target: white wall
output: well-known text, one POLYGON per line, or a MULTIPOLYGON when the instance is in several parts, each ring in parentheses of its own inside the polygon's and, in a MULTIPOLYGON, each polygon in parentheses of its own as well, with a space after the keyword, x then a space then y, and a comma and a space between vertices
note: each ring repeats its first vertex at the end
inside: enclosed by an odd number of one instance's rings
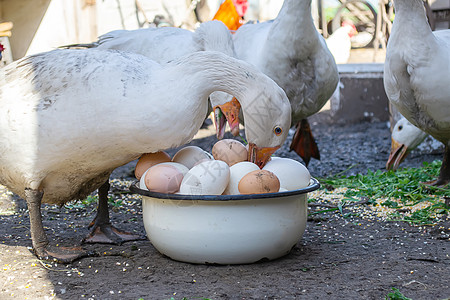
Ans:
MULTIPOLYGON (((103 1, 97 1, 98 13, 98 34, 100 35, 113 30, 122 29, 130 30, 139 28, 138 21, 136 15, 136 9, 135 0, 105 0, 103 1)), ((157 14, 161 14, 171 19, 175 26, 190 29, 192 29, 194 24, 191 24, 192 13, 188 8, 188 4, 191 1, 185 0, 138 0, 145 12, 145 17, 151 22, 157 14)), ((139 12, 139 21, 143 22, 145 19, 143 14, 139 12)))
POLYGON ((52 50, 60 46, 78 42, 83 42, 90 41, 96 38, 97 33, 96 22, 97 17, 95 4, 94 6, 84 5, 84 0, 52 0, 50 4, 26 53, 26 55, 52 50))
MULTIPOLYGON (((135 0, 99 0, 95 1, 77 0, 52 0, 49 5, 26 52, 15 58, 17 59, 25 54, 28 55, 35 53, 51 50, 63 45, 78 43, 87 43, 95 41, 99 35, 113 30, 122 29, 130 30, 139 28, 136 12, 135 0), (93 2, 96 3, 93 5, 86 5, 93 2)), ((191 20, 187 4, 187 0, 139 0, 143 7, 147 18, 152 21, 156 14, 168 15, 172 17, 176 26, 181 26, 185 24, 185 28, 189 27, 187 21, 191 20)), ((144 16, 139 12, 140 21, 144 21, 144 16)), ((25 15, 28 13, 25 9, 21 14, 25 15)), ((17 39, 21 39, 18 35, 17 39)))

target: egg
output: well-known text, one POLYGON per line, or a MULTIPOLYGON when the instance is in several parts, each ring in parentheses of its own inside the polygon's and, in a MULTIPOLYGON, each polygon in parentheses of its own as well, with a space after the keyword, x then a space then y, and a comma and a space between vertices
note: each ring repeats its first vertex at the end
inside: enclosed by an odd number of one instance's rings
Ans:
POLYGON ((274 158, 266 164, 262 169, 273 172, 278 178, 280 182, 280 186, 288 191, 300 189, 309 186, 311 176, 308 170, 304 165, 297 161, 292 159, 286 158, 281 158, 277 157, 279 158, 274 158))
POLYGON ((242 178, 243 177, 250 172, 255 171, 260 169, 257 165, 251 162, 243 161, 245 162, 241 162, 237 163, 230 167, 230 179, 228 184, 224 192, 224 194, 228 195, 232 195, 239 194, 239 191, 238 186, 239 182, 242 178))
POLYGON ((140 180, 144 172, 148 170, 151 167, 157 164, 164 162, 170 162, 171 160, 170 156, 165 152, 163 151, 159 151, 159 152, 143 154, 139 159, 136 165, 135 170, 135 177, 139 180, 140 180))
POLYGON ((174 193, 178 191, 184 176, 175 166, 162 164, 159 164, 152 167, 146 172, 144 182, 149 191, 157 192, 162 193, 174 193))
POLYGON ((230 167, 239 162, 245 161, 247 160, 248 152, 247 148, 240 142, 236 140, 232 139, 224 139, 219 141, 213 146, 212 151, 213 159, 225 161, 230 167))
POLYGON ((210 160, 212 159, 211 155, 199 147, 195 146, 188 146, 181 149, 173 156, 172 161, 175 162, 180 163, 184 165, 189 169, 190 169, 199 161, 203 159, 207 159, 210 160))
POLYGON ((157 165, 163 165, 172 166, 178 169, 183 175, 184 176, 189 170, 186 166, 180 163, 172 162, 164 162, 157 165))
POLYGON ((269 171, 265 170, 257 170, 251 172, 247 174, 239 181, 238 187, 240 194, 250 194, 273 193, 278 192, 280 188, 280 182, 275 174, 269 171))
POLYGON ((197 165, 206 161, 209 161, 214 159, 212 158, 213 159, 207 158, 203 158, 205 159, 202 159, 196 162, 193 167, 197 165))
MULTIPOLYGON (((166 165, 173 166, 179 170, 183 175, 184 176, 189 170, 187 167, 179 163, 171 162, 164 162, 157 165, 166 165)), ((148 171, 147 169, 142 176, 141 176, 139 184, 139 188, 144 190, 148 190, 148 189, 145 184, 145 177, 148 171)))
POLYGON ((145 184, 145 177, 148 171, 147 169, 142 175, 140 179, 139 186, 139 188, 143 190, 147 190, 148 192, 148 189, 145 184))
POLYGON ((221 195, 227 186, 229 181, 230 173, 230 168, 225 162, 218 160, 210 160, 201 163, 193 167, 184 177, 180 187, 179 194, 198 195, 221 195))

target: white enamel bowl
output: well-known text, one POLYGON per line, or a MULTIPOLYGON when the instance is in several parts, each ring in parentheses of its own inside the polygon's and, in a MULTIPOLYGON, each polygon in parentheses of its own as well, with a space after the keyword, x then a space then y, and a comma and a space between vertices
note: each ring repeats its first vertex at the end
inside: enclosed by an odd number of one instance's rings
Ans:
POLYGON ((305 230, 307 218, 307 193, 318 189, 320 185, 316 179, 311 179, 309 187, 297 190, 275 193, 248 195, 208 195, 202 196, 194 195, 165 194, 152 192, 140 189, 138 182, 129 187, 131 191, 143 196, 143 217, 145 230, 150 241, 159 252, 175 260, 192 263, 205 264, 243 264, 252 263, 262 260, 272 260, 288 254, 301 238, 305 230))

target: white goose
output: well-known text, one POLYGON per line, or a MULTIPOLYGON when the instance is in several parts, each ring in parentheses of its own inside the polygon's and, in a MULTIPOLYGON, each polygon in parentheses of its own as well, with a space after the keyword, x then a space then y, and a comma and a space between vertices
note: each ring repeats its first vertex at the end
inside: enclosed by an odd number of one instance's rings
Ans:
POLYGON ((231 34, 222 21, 209 21, 203 23, 193 32, 188 30, 175 27, 169 27, 151 28, 132 30, 118 30, 110 32, 100 36, 98 41, 86 46, 104 50, 112 49, 137 53, 145 56, 159 63, 166 63, 190 53, 201 51, 218 51, 233 57, 236 57, 231 34))
POLYGON ((445 147, 445 151, 439 178, 430 184, 437 185, 446 185, 450 180, 450 167, 449 163, 450 155, 450 36, 450 30, 432 32, 428 23, 422 0, 394 0, 396 13, 391 35, 388 44, 386 56, 384 76, 384 84, 387 95, 392 104, 397 107, 401 114, 413 124, 443 143, 445 147))
POLYGON ((262 166, 274 151, 280 147, 286 139, 290 124, 290 105, 284 91, 272 80, 248 64, 217 52, 200 52, 188 55, 162 66, 140 55, 114 51, 55 50, 50 52, 34 55, 13 63, 0 70, 0 182, 26 200, 30 214, 30 226, 33 249, 39 258, 55 258, 61 261, 72 261, 81 255, 78 251, 66 253, 51 247, 43 228, 40 211, 41 203, 61 204, 74 199, 81 199, 99 187, 99 207, 91 239, 95 241, 107 239, 120 242, 127 237, 111 232, 107 206, 108 178, 114 169, 136 159, 143 153, 158 151, 181 145, 191 140, 202 124, 207 110, 209 94, 217 90, 239 97, 247 123, 246 135, 249 142, 249 159, 262 166), (254 104, 254 98, 262 93, 266 99, 257 110, 254 104))
POLYGON ((284 89, 291 103, 292 115, 292 121, 297 123, 297 130, 291 145, 291 149, 297 152, 308 165, 311 156, 320 160, 319 151, 312 135, 306 118, 318 112, 334 92, 339 79, 337 68, 333 57, 326 45, 325 41, 315 28, 311 12, 311 0, 285 0, 281 9, 275 20, 261 23, 243 25, 235 33, 233 39, 237 57, 252 64, 275 81, 278 85, 284 89))
POLYGON ((402 117, 394 126, 391 134, 391 150, 390 155, 386 164, 386 169, 388 170, 392 169, 393 170, 397 170, 401 162, 406 158, 409 153, 420 145, 428 135, 424 132, 409 122, 406 118, 402 117))
MULTIPOLYGON (((101 50, 109 50, 113 49, 141 54, 161 64, 166 63, 190 53, 201 51, 216 51, 221 52, 232 57, 236 57, 232 36, 230 32, 223 22, 219 21, 209 21, 201 24, 194 32, 184 29, 173 27, 152 28, 132 30, 118 30, 110 32, 100 36, 98 41, 90 44, 77 44, 63 47, 78 47, 95 48, 101 50)), ((221 110, 216 116, 217 134, 219 138, 223 137, 227 119, 231 130, 234 135, 237 135, 239 131, 239 123, 238 114, 233 112, 241 108, 236 99, 229 101, 225 96, 212 98, 222 100, 225 102, 212 103, 213 106, 221 105, 216 108, 221 110)))

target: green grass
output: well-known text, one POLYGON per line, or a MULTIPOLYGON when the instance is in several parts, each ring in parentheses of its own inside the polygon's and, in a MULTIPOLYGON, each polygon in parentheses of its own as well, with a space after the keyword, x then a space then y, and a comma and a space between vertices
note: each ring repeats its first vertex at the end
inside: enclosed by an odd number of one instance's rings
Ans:
POLYGON ((413 300, 410 298, 408 298, 403 295, 397 288, 392 288, 393 292, 388 293, 388 295, 384 298, 387 300, 413 300))
POLYGON ((98 197, 97 195, 93 196, 94 195, 88 195, 86 199, 82 200, 81 203, 86 206, 87 206, 93 203, 97 203, 98 201, 98 197))
MULTIPOLYGON (((94 205, 96 206, 98 202, 98 195, 96 194, 94 195, 90 195, 85 198, 86 199, 72 201, 65 204, 65 207, 70 209, 75 208, 85 208, 89 206, 94 205)), ((118 208, 122 206, 123 204, 123 200, 121 199, 115 199, 111 196, 109 197, 108 198, 108 202, 111 206, 113 208, 118 208)))
POLYGON ((448 214, 450 207, 446 207, 444 201, 445 197, 450 197, 450 188, 445 188, 431 187, 421 183, 437 178, 441 165, 441 161, 435 161, 431 163, 423 163, 423 167, 419 168, 405 168, 395 171, 391 171, 383 172, 379 170, 375 172, 369 170, 366 176, 359 174, 354 176, 344 177, 335 176, 327 178, 319 179, 324 188, 331 189, 339 187, 344 187, 348 188, 344 195, 344 199, 350 200, 365 197, 369 198, 369 203, 375 204, 377 199, 384 198, 388 198, 381 205, 399 210, 407 208, 421 202, 428 201, 433 204, 424 209, 416 211, 410 216, 404 217, 400 212, 391 216, 395 220, 399 220, 419 224, 433 223, 438 215, 448 214))

